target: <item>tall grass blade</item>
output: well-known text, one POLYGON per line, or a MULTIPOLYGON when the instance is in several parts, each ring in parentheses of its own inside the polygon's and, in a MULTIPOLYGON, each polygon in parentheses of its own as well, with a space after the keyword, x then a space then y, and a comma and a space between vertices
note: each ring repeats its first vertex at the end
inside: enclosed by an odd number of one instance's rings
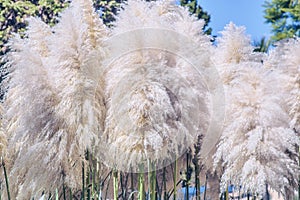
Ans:
POLYGON ((63 200, 67 200, 66 197, 66 191, 65 184, 63 184, 63 200))
POLYGON ((138 173, 138 200, 144 200, 146 199, 145 194, 145 188, 144 184, 145 182, 144 175, 143 170, 144 172, 143 168, 144 168, 142 164, 140 167, 140 173, 138 173))
POLYGON ((167 193, 166 182, 166 167, 164 167, 163 170, 163 189, 164 193, 163 197, 164 195, 164 200, 167 200, 167 195, 168 197, 167 193))
POLYGON ((6 185, 7 195, 8 200, 11 200, 10 195, 9 185, 7 173, 4 161, 2 159, 2 164, 4 172, 5 180, 6 185))
POLYGON ((85 166, 84 168, 84 162, 82 162, 82 195, 81 199, 84 200, 85 198, 85 168, 84 170, 85 166))
MULTIPOLYGON (((133 196, 134 192, 134 178, 133 173, 130 174, 131 178, 131 195, 129 196, 131 196, 131 200, 134 200, 134 194, 133 196)), ((130 200, 130 197, 128 199, 130 200)))
POLYGON ((186 155, 186 177, 185 184, 186 182, 185 187, 186 191, 185 196, 186 194, 186 199, 189 200, 189 181, 190 177, 189 172, 190 174, 189 158, 189 152, 187 152, 186 155))
POLYGON ((70 187, 69 190, 69 199, 72 200, 73 199, 72 196, 72 191, 70 187))
POLYGON ((59 193, 57 188, 56 187, 55 196, 55 200, 59 200, 59 193))
POLYGON ((150 200, 156 200, 156 193, 157 195, 156 188, 156 175, 155 164, 150 162, 150 166, 151 168, 149 170, 149 174, 148 178, 150 179, 150 183, 149 188, 150 188, 149 190, 150 200))
POLYGON ((173 177, 173 190, 174 194, 173 195, 173 199, 176 200, 177 188, 176 190, 177 186, 176 182, 177 180, 177 163, 178 165, 177 161, 177 157, 176 156, 174 164, 173 177))
POLYGON ((225 199, 225 200, 229 200, 229 194, 228 187, 228 183, 226 186, 225 199))
POLYGON ((115 168, 114 170, 113 173, 113 186, 114 200, 117 200, 118 198, 118 172, 115 168))

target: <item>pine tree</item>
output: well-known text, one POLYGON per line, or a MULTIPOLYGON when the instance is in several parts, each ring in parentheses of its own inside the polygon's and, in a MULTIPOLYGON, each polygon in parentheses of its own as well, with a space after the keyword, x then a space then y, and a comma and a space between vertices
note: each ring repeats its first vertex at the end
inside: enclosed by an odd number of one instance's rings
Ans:
POLYGON ((1 47, 0 55, 6 52, 8 50, 3 46, 7 42, 11 35, 11 33, 15 33, 24 32, 27 24, 25 19, 30 16, 38 16, 45 22, 51 25, 53 25, 57 22, 59 13, 68 5, 69 1, 61 0, 54 0, 50 1, 42 0, 28 0, 24 1, 20 0, 15 1, 9 0, 2 0, 0 3, 0 49, 1 47))
POLYGON ((265 14, 264 16, 266 20, 266 23, 268 23, 272 25, 272 31, 274 35, 272 36, 272 40, 274 41, 278 41, 285 38, 298 37, 300 36, 300 2, 297 0, 267 0, 269 1, 265 1, 264 8, 265 6, 265 14))

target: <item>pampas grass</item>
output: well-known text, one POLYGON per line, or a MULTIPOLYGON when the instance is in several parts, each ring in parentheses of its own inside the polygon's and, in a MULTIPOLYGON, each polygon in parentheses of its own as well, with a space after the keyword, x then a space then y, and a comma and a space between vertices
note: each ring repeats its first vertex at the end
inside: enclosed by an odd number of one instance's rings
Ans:
POLYGON ((287 111, 292 119, 290 123, 290 127, 295 129, 299 134, 300 130, 300 105, 299 101, 300 95, 300 80, 299 76, 300 72, 300 61, 299 57, 300 49, 300 44, 299 37, 295 39, 290 39, 287 41, 282 41, 278 43, 276 48, 271 51, 269 57, 266 61, 266 67, 270 68, 274 68, 280 72, 285 75, 285 79, 282 85, 284 91, 285 89, 285 95, 288 97, 282 101, 284 105, 285 103, 287 111))
POLYGON ((263 195, 265 191, 264 187, 266 183, 277 191, 285 195, 291 193, 297 184, 299 169, 296 158, 298 153, 296 148, 299 144, 299 139, 289 126, 290 120, 289 114, 282 103, 282 97, 285 93, 280 84, 285 81, 285 77, 278 71, 265 68, 262 63, 253 58, 251 54, 251 46, 248 38, 241 33, 242 29, 237 27, 230 23, 222 34, 224 35, 219 41, 220 50, 217 46, 216 58, 223 57, 223 64, 219 65, 225 86, 227 100, 226 117, 222 137, 215 156, 215 165, 221 162, 225 169, 222 175, 222 186, 224 191, 229 182, 236 185, 242 185, 245 191, 249 190, 254 194, 258 194, 263 195), (233 49, 234 46, 239 47, 233 49))
POLYGON ((244 190, 263 195, 266 183, 287 198, 298 183, 299 167, 298 163, 299 131, 299 38, 278 45, 270 54, 254 53, 244 29, 231 23, 226 26, 215 47, 211 44, 210 37, 202 33, 204 22, 198 20, 185 9, 169 1, 144 2, 131 0, 126 3, 110 29, 106 28, 93 10, 92 1, 74 0, 68 9, 64 11, 58 24, 51 28, 36 18, 28 18, 29 27, 23 39, 16 35, 9 43, 10 52, 4 58, 7 62, 2 72, 7 76, 1 90, 7 91, 4 98, 0 130, 0 153, 6 164, 8 184, 6 197, 10 195, 12 199, 26 199, 50 196, 54 198, 71 198, 77 195, 87 199, 128 197, 145 199, 147 187, 150 199, 154 200, 159 195, 166 199, 178 197, 178 159, 191 148, 194 153, 195 179, 198 197, 200 165, 210 169, 210 158, 222 132, 221 138, 214 156, 216 169, 223 168, 220 186, 227 190, 228 182, 243 186, 244 190), (138 173, 137 177, 131 176, 131 194, 127 188, 127 180, 125 172, 138 173), (160 188, 157 180, 159 169, 163 170, 163 180, 160 188), (226 118, 221 133, 220 127, 225 110, 226 118), (166 184, 171 173, 173 178, 172 186, 166 184), (226 109, 222 109, 224 105, 223 86, 225 91, 226 109), (172 173, 166 171, 173 166, 172 173))
POLYGON ((69 8, 62 15, 60 23, 56 25, 52 29, 39 20, 34 18, 30 19, 26 38, 22 40, 15 38, 10 47, 12 50, 7 59, 10 60, 9 91, 5 98, 5 118, 8 124, 4 127, 9 138, 8 151, 11 156, 10 171, 9 176, 12 192, 12 199, 27 199, 41 195, 42 191, 52 191, 66 183, 71 188, 80 188, 81 161, 84 161, 84 152, 96 142, 103 129, 104 113, 101 72, 101 59, 104 55, 101 42, 106 35, 106 31, 104 26, 93 11, 91 1, 74 1, 69 8))
MULTIPOLYGON (((119 13, 112 32, 112 55, 116 50, 123 53, 118 57, 112 57, 111 62, 107 63, 106 79, 107 115, 104 136, 102 140, 107 149, 101 157, 112 166, 125 171, 132 170, 138 172, 140 163, 147 169, 148 160, 154 163, 158 169, 182 155, 189 145, 193 144, 194 139, 200 134, 206 133, 210 114, 208 110, 208 89, 195 67, 187 64, 179 55, 185 50, 189 52, 191 51, 182 44, 177 41, 179 49, 166 50, 166 38, 160 38, 163 31, 174 34, 180 24, 186 25, 179 32, 199 41, 198 51, 204 54, 193 53, 189 56, 198 61, 199 66, 209 67, 209 61, 206 56, 210 53, 205 50, 210 48, 209 39, 197 30, 202 30, 203 23, 189 16, 187 11, 166 1, 151 2, 135 1, 129 1, 128 5, 124 5, 124 10, 119 13), (152 33, 144 34, 145 29, 152 33), (188 28, 193 30, 188 32, 188 28)), ((178 40, 181 38, 173 38, 178 40)))

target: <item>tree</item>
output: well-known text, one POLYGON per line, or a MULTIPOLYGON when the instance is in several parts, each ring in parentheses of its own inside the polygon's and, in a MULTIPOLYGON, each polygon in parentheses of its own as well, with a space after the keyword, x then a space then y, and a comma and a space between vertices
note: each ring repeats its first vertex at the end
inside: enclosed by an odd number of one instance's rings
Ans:
POLYGON ((105 24, 109 26, 111 25, 111 21, 112 23, 115 19, 115 16, 119 10, 121 6, 122 2, 126 1, 124 0, 94 0, 94 5, 96 9, 99 13, 104 23, 105 24))
MULTIPOLYGON (((7 50, 4 46, 10 37, 12 33, 19 33, 23 34, 27 25, 26 18, 30 16, 35 16, 40 18, 46 23, 52 26, 57 23, 59 19, 59 15, 69 4, 71 0, 18 0, 14 1, 10 0, 1 0, 0 3, 0 55, 3 55, 7 50)), ((106 25, 110 25, 113 20, 114 22, 114 15, 116 15, 123 0, 93 0, 94 7, 98 12, 103 21, 106 25)))
MULTIPOLYGON (((26 26, 27 26, 26 19, 29 16, 35 16, 40 17, 43 21, 52 26, 57 23, 59 14, 63 9, 67 7, 71 0, 24 0, 26 1, 18 0, 14 1, 10 0, 1 0, 0 3, 0 55, 2 55, 8 50, 3 46, 8 40, 12 33, 24 33, 26 26)), ((103 20, 104 24, 110 26, 112 21, 114 21, 116 15, 121 5, 125 0, 93 0, 94 7, 98 12, 100 16, 103 20)), ((194 1, 181 1, 181 5, 188 6, 190 12, 196 15, 199 20, 200 18, 205 20, 205 25, 204 29, 206 28, 210 20, 210 16, 202 10, 201 6, 197 4, 196 0, 194 1)), ((211 34, 211 28, 209 28, 205 31, 207 34, 211 34)))
POLYGON ((23 1, 19 0, 15 1, 9 0, 2 0, 0 3, 0 49, 1 47, 0 55, 5 53, 8 50, 3 46, 7 42, 11 35, 11 33, 15 33, 24 32, 27 24, 25 20, 28 16, 37 16, 41 18, 45 22, 51 25, 53 25, 57 22, 58 18, 58 14, 68 5, 69 1, 61 0, 54 0, 50 1, 44 0, 27 0, 23 1))
POLYGON ((180 0, 180 5, 188 7, 189 10, 191 14, 194 14, 197 19, 203 19, 205 22, 205 24, 203 28, 204 32, 209 35, 212 33, 212 29, 210 28, 208 28, 208 24, 210 21, 210 16, 207 12, 203 10, 203 8, 199 5, 197 0, 180 0))
POLYGON ((259 41, 254 41, 254 48, 255 46, 254 52, 268 52, 268 50, 271 44, 271 42, 268 38, 267 40, 266 37, 262 37, 259 41))
POLYGON ((269 1, 265 1, 264 8, 265 6, 265 14, 264 16, 266 20, 266 23, 268 23, 272 25, 272 31, 274 35, 270 38, 274 41, 278 41, 285 38, 298 37, 300 36, 300 4, 298 0, 267 0, 269 1))

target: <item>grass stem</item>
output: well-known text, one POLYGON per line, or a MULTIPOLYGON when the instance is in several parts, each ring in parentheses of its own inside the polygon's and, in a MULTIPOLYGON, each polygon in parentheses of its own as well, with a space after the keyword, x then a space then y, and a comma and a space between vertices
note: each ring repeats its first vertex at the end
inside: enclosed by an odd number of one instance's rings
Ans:
POLYGON ((177 186, 176 182, 177 180, 177 158, 176 156, 174 164, 173 179, 173 187, 174 189, 173 192, 174 190, 173 199, 176 200, 176 196, 177 192, 176 188, 177 186))
POLYGON ((144 178, 144 174, 143 165, 140 166, 140 171, 138 175, 138 200, 144 200, 146 199, 145 196, 144 182, 145 182, 144 178))
POLYGON ((12 199, 10 197, 10 195, 9 185, 7 173, 4 161, 2 159, 2 164, 4 172, 5 180, 6 185, 7 195, 8 200, 12 199))
POLYGON ((113 184, 114 196, 114 200, 117 200, 118 198, 118 173, 116 169, 114 169, 113 172, 113 184))

